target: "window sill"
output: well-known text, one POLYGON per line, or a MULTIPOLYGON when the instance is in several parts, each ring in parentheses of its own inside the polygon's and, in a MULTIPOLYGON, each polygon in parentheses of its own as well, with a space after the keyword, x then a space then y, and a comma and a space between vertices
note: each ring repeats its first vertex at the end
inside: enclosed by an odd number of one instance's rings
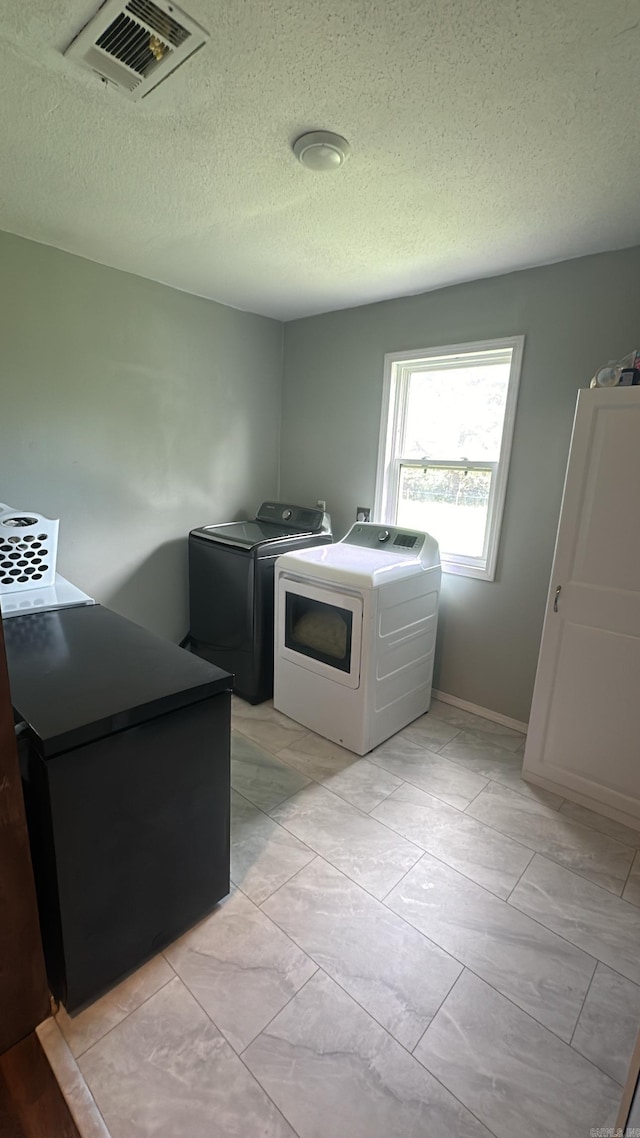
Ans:
POLYGON ((442 556, 441 561, 442 572, 454 575, 459 575, 487 581, 495 581, 495 567, 490 566, 472 565, 446 559, 442 556))

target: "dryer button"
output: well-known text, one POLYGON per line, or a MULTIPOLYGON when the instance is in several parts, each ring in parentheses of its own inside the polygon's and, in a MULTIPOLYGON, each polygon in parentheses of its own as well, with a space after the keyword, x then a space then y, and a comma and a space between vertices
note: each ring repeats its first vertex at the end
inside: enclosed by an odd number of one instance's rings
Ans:
POLYGON ((378 542, 384 543, 388 541, 390 537, 390 534, 388 530, 381 530, 378 535, 378 542))
POLYGON ((290 520, 292 517, 292 510, 290 509, 286 509, 282 511, 282 518, 285 522, 286 521, 290 520))

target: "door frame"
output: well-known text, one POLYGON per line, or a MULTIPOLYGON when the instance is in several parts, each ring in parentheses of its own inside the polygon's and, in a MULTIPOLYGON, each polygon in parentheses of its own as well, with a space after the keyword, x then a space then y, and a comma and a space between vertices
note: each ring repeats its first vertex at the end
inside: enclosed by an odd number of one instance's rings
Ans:
POLYGON ((51 1014, 48 986, 46 977, 19 766, 2 622, 0 616, 0 864, 2 868, 0 879, 0 1019, 0 1055, 31 1034, 34 1028, 51 1014))

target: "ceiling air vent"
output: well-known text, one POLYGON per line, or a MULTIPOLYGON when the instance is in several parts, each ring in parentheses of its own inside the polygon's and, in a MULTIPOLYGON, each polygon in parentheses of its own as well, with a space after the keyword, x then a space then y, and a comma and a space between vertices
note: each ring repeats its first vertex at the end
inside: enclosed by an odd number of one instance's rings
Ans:
POLYGON ((173 4, 155 0, 106 0, 94 17, 85 25, 63 54, 93 71, 134 100, 143 98, 206 42, 209 33, 173 4))

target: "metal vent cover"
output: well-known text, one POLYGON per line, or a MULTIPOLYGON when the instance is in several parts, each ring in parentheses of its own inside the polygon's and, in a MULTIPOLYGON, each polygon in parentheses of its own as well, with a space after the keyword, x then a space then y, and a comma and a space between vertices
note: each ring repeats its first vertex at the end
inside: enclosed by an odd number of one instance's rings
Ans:
POLYGON ((207 41, 208 33, 174 4, 159 0, 106 0, 95 15, 76 36, 64 53, 81 65, 92 70, 132 99, 143 98, 207 41))

